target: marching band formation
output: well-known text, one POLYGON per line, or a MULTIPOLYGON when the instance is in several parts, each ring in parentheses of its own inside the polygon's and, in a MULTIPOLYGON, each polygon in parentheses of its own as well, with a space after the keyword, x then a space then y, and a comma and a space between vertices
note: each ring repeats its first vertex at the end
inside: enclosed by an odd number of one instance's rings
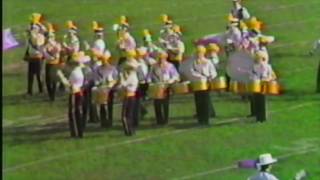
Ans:
POLYGON ((24 60, 28 61, 28 94, 33 95, 33 78, 36 77, 40 93, 43 93, 41 71, 45 66, 45 83, 50 100, 54 102, 57 89, 69 91, 69 105, 68 109, 70 133, 72 137, 82 137, 87 122, 100 122, 102 127, 111 127, 113 123, 113 105, 116 98, 120 98, 122 102, 121 118, 125 134, 129 136, 133 135, 140 120, 147 112, 144 103, 148 98, 153 99, 156 123, 163 126, 169 122, 170 96, 177 94, 194 93, 194 99, 196 107, 195 114, 200 124, 209 124, 209 118, 217 116, 210 97, 210 91, 230 91, 246 96, 250 99, 251 116, 255 116, 257 120, 262 122, 266 120, 266 94, 279 94, 279 85, 276 81, 276 76, 270 64, 267 46, 274 41, 274 37, 262 35, 264 24, 255 17, 251 16, 246 8, 241 5, 241 0, 233 0, 234 5, 228 17, 228 27, 223 40, 219 42, 212 42, 205 44, 197 43, 194 54, 188 58, 185 54, 185 44, 180 26, 174 23, 171 17, 164 15, 160 16, 163 24, 159 34, 159 41, 154 41, 149 29, 143 29, 143 43, 140 47, 131 33, 131 28, 127 16, 121 16, 119 24, 113 25, 113 29, 116 33, 118 58, 111 54, 110 49, 104 39, 104 28, 96 21, 92 21, 92 28, 96 39, 91 45, 85 40, 82 47, 78 33, 79 29, 73 21, 67 21, 67 34, 63 36, 63 42, 56 41, 54 25, 49 23, 45 26, 40 13, 32 13, 30 26, 28 30, 28 44, 24 60), (236 66, 228 70, 226 75, 219 73, 224 68, 221 64, 219 56, 223 49, 227 57, 238 62, 239 57, 244 58, 243 63, 247 62, 246 67, 236 66))

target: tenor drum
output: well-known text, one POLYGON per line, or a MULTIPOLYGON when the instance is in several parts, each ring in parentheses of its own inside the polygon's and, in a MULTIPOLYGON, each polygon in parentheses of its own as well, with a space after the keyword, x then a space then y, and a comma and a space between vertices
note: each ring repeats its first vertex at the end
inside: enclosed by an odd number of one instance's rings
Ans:
POLYGON ((109 88, 105 86, 101 86, 103 87, 93 87, 92 90, 92 98, 93 104, 106 104, 108 100, 109 90, 109 88))
POLYGON ((160 83, 153 83, 155 84, 150 84, 148 90, 148 94, 150 98, 157 99, 164 99, 167 95, 167 90, 168 86, 166 84, 160 83))
POLYGON ((190 82, 186 81, 187 82, 176 83, 172 85, 172 89, 174 94, 186 94, 190 92, 189 90, 189 86, 190 82))
POLYGON ((255 81, 251 81, 248 85, 247 83, 247 91, 250 93, 261 93, 262 91, 261 81, 257 80, 253 80, 255 81))
POLYGON ((225 77, 221 76, 222 77, 218 77, 213 80, 214 81, 209 82, 210 90, 223 90, 227 88, 227 82, 225 77))
POLYGON ((208 90, 208 84, 206 80, 201 80, 197 81, 191 82, 191 87, 192 91, 203 91, 208 90))

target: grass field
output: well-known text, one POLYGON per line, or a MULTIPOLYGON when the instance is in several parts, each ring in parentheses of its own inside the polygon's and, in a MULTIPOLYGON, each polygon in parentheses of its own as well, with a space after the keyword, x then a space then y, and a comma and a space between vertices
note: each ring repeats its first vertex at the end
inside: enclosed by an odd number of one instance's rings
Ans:
MULTIPOLYGON (((22 60, 25 48, 19 48, 3 53, 3 122, 3 178, 9 180, 32 179, 179 179, 209 179, 222 180, 245 179, 254 173, 254 170, 238 169, 234 167, 239 160, 256 158, 261 153, 269 152, 280 159, 272 171, 280 180, 292 179, 297 170, 304 169, 310 174, 310 179, 317 180, 320 176, 320 95, 315 93, 316 79, 319 56, 311 57, 307 55, 315 39, 319 38, 320 26, 320 0, 256 0, 244 2, 251 13, 267 23, 267 34, 276 36, 277 40, 270 48, 272 64, 285 88, 285 94, 279 97, 268 97, 268 121, 263 125, 245 117, 249 111, 249 102, 240 101, 240 97, 229 93, 211 93, 218 117, 213 119, 213 125, 209 127, 200 127, 192 117, 195 111, 192 96, 179 96, 172 99, 169 125, 164 127, 156 126, 151 104, 147 106, 149 113, 137 131, 137 135, 133 137, 124 136, 119 117, 120 109, 118 104, 115 110, 115 126, 110 129, 101 129, 98 124, 90 124, 85 133, 85 138, 80 140, 70 140, 66 116, 67 104, 65 95, 60 95, 55 103, 49 103, 45 94, 26 99, 26 65, 22 60)), ((40 1, 4 0, 3 5, 3 28, 11 27, 19 39, 23 39, 23 30, 27 27, 29 15, 33 12, 41 12, 46 14, 49 21, 61 25, 59 35, 64 33, 64 21, 71 19, 79 23, 81 38, 91 40, 91 21, 96 20, 105 23, 107 43, 110 49, 114 49, 115 35, 110 26, 118 21, 119 16, 123 14, 129 16, 135 37, 140 41, 142 28, 150 28, 157 36, 160 26, 159 14, 166 13, 172 15, 175 21, 184 28, 188 54, 192 53, 192 41, 207 34, 222 32, 225 28, 226 16, 231 6, 230 1, 206 0, 134 0, 128 1, 106 0, 68 0, 40 1)))

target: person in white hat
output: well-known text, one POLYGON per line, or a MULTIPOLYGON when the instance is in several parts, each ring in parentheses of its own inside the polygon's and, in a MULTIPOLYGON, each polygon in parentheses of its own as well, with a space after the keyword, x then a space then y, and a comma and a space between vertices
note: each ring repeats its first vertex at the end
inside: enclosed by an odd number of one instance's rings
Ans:
POLYGON ((272 167, 272 163, 273 164, 277 162, 277 159, 273 158, 271 154, 267 153, 268 154, 261 154, 258 159, 258 161, 256 165, 259 172, 253 176, 247 179, 250 180, 279 180, 275 176, 270 173, 272 167))

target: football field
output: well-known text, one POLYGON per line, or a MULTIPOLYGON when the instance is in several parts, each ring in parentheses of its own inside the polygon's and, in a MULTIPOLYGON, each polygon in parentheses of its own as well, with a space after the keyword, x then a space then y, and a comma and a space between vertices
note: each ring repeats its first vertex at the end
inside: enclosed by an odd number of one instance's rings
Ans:
MULTIPOLYGON (((315 93, 317 71, 320 55, 311 56, 308 54, 315 40, 320 38, 320 0, 245 0, 244 4, 252 15, 257 17, 267 24, 264 34, 276 36, 276 41, 269 48, 271 63, 285 91, 282 96, 267 96, 268 121, 262 124, 256 123, 254 119, 245 117, 249 114, 249 102, 241 100, 240 96, 227 92, 210 94, 217 113, 210 126, 199 126, 194 116, 195 110, 193 94, 175 96, 171 98, 169 124, 165 126, 156 126, 152 101, 146 102, 148 113, 138 128, 135 136, 126 137, 123 132, 120 118, 121 104, 117 103, 114 110, 114 127, 109 129, 100 128, 100 123, 88 124, 83 139, 70 139, 67 119, 67 94, 59 94, 55 102, 51 103, 46 94, 27 97, 27 65, 22 59, 25 52, 24 46, 4 52, 2 66, 3 155, 3 179, 9 180, 40 179, 64 180, 77 179, 81 180, 112 179, 199 179, 232 180, 245 179, 254 173, 255 169, 238 169, 237 161, 256 158, 263 153, 270 153, 280 160, 271 171, 280 179, 292 179, 299 170, 304 169, 310 174, 309 179, 320 179, 320 95, 315 93)), ((57 35, 59 41, 66 31, 65 22, 72 19, 76 22, 80 31, 81 40, 93 40, 91 22, 95 20, 103 23, 106 32, 105 39, 110 50, 115 53, 116 34, 112 30, 112 25, 118 23, 120 15, 128 15, 134 36, 138 42, 142 43, 142 29, 149 28, 154 34, 153 40, 157 39, 161 26, 160 15, 166 13, 172 16, 175 23, 182 27, 188 55, 193 54, 193 41, 206 35, 226 31, 227 17, 232 5, 230 0, 63 0, 46 1, 33 0, 3 0, 3 29, 10 27, 17 38, 24 43, 24 32, 29 23, 29 16, 34 12, 45 13, 47 21, 60 25, 57 35)), ((225 63, 226 59, 222 54, 221 58, 225 63)), ((33 92, 37 92, 36 84, 33 92)))

